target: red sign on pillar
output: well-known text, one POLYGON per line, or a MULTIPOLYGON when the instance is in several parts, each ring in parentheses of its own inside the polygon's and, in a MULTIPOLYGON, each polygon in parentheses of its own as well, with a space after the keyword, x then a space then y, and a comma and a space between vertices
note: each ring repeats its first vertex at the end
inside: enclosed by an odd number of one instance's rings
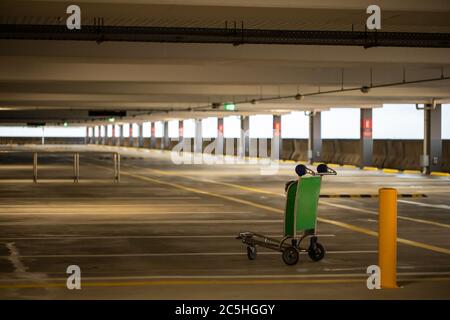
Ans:
POLYGON ((281 126, 280 121, 274 121, 274 126, 273 128, 274 132, 274 136, 278 137, 280 136, 281 126))
POLYGON ((179 120, 178 123, 179 138, 183 138, 184 136, 184 124, 183 120, 179 120))
POLYGON ((151 133, 150 131, 151 137, 155 137, 155 126, 153 122, 151 125, 151 133))
POLYGON ((134 125, 130 124, 129 129, 129 137, 132 138, 133 136, 133 126, 134 125))
POLYGON ((362 128, 362 134, 364 138, 372 138, 372 120, 370 119, 363 119, 362 122, 361 126, 362 128))
POLYGON ((223 136, 224 130, 223 124, 219 124, 218 127, 218 131, 219 135, 223 136))

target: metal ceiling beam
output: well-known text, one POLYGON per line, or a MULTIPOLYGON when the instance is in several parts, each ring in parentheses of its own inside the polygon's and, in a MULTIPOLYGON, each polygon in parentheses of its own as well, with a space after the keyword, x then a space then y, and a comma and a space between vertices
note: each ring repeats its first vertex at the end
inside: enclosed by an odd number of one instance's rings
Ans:
POLYGON ((51 40, 82 41, 95 41, 99 43, 107 41, 150 42, 195 43, 217 43, 238 45, 247 44, 312 45, 359 46, 366 48, 375 47, 413 47, 436 48, 450 48, 450 33, 422 33, 363 31, 314 31, 292 30, 267 30, 236 28, 196 28, 109 26, 96 25, 82 26, 81 30, 68 30, 65 25, 40 25, 0 24, 0 39, 51 40))

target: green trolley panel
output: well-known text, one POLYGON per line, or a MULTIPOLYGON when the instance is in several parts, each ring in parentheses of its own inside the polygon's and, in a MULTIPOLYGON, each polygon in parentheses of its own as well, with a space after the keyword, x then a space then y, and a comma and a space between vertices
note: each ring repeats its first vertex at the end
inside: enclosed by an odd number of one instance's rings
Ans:
POLYGON ((287 192, 287 197, 285 213, 284 230, 285 236, 294 237, 299 233, 314 233, 316 226, 317 212, 321 183, 321 176, 312 176, 310 177, 303 177, 289 186, 287 192))

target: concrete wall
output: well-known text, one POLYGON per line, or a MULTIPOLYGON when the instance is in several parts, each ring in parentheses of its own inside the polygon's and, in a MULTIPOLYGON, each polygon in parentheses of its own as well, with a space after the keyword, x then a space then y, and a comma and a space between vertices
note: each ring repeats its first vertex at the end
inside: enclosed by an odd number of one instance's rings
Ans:
MULTIPOLYGON (((381 168, 386 168, 420 170, 420 156, 422 153, 423 140, 374 140, 373 166, 381 168)), ((360 143, 358 139, 323 139, 322 144, 322 161, 328 163, 359 165, 360 159, 360 143)), ((307 161, 307 146, 308 144, 306 139, 283 139, 281 158, 285 160, 307 161)), ((224 140, 224 153, 237 155, 239 143, 237 138, 229 138, 224 140), (227 149, 227 144, 233 145, 235 150, 227 149)), ((444 171, 450 171, 450 140, 443 140, 443 153, 444 171)), ((256 146, 259 155, 261 153, 259 146, 259 139, 249 139, 250 144, 256 146)), ((271 153, 271 139, 267 139, 267 151, 269 157, 271 153)), ((213 138, 209 141, 203 141, 203 150, 214 140, 213 138)), ((171 146, 167 149, 172 149, 179 141, 171 141, 171 146)), ((156 149, 160 149, 160 144, 161 138, 157 138, 156 149)), ((144 146, 148 148, 150 139, 144 139, 144 146)), ((191 139, 191 150, 193 150, 193 139, 191 139)))
MULTIPOLYGON (((389 140, 374 140, 373 166, 381 168, 390 168, 401 169, 420 170, 420 157, 423 151, 423 140, 389 140)), ((360 159, 359 151, 360 147, 359 140, 345 139, 324 139, 322 142, 322 161, 329 163, 346 164, 359 165, 360 159)), ((303 161, 307 161, 307 140, 303 139, 283 139, 283 145, 282 158, 292 160, 303 161)), ((450 140, 443 140, 443 171, 450 172, 450 140)))
MULTIPOLYGON (((41 144, 41 138, 39 137, 0 137, 0 144, 17 144, 21 145, 26 144, 41 144)), ((67 138, 47 137, 49 138, 45 138, 45 144, 83 144, 85 143, 85 139, 84 137, 80 138, 67 138)))
MULTIPOLYGON (((374 140, 373 166, 380 168, 386 168, 420 170, 420 155, 422 154, 423 140, 385 140, 374 140)), ((358 139, 324 139, 322 142, 322 161, 329 163, 359 165, 360 158, 359 151, 360 145, 358 139)), ((307 161, 307 139, 283 139, 282 145, 281 158, 285 160, 307 161)), ((0 144, 41 144, 41 138, 15 137, 11 138, 7 137, 0 137, 0 144)), ((49 138, 45 138, 45 144, 85 144, 85 138, 49 138)), ((442 171, 446 172, 450 172, 450 140, 443 140, 443 166, 442 171)), ((237 138, 224 139, 224 153, 237 155, 239 143, 237 138), (227 148, 227 144, 234 146, 233 150, 227 148)), ((138 146, 138 138, 124 138, 124 146, 138 146)), ((118 145, 120 138, 105 138, 106 145, 118 145)), ((261 154, 258 139, 249 139, 251 145, 257 145, 258 154, 261 154)), ((150 138, 143 138, 144 148, 150 148, 150 138)), ((271 140, 267 138, 267 147, 268 157, 271 153, 271 140)), ((156 138, 156 149, 160 149, 162 138, 156 138)), ((209 141, 203 141, 203 150, 214 140, 213 138, 209 141)), ((172 149, 179 141, 171 141, 169 149, 172 149)), ((193 150, 193 139, 191 139, 191 150, 193 150)))
POLYGON ((443 140, 443 150, 442 154, 443 158, 443 172, 450 172, 450 140, 443 140))

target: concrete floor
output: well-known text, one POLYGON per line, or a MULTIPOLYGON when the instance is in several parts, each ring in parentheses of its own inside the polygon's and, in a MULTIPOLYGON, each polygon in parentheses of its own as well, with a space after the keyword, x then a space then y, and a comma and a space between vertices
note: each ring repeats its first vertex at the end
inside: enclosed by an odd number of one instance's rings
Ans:
MULTIPOLYGON (((285 181, 295 178, 294 163, 282 163, 275 175, 262 175, 258 164, 196 165, 173 165, 168 152, 120 148, 122 155, 122 175, 120 184, 113 183, 111 160, 99 155, 80 156, 81 181, 77 184, 71 182, 71 158, 54 155, 40 156, 39 184, 32 184, 31 155, 0 155, 0 298, 9 299, 247 299, 450 299, 450 180, 446 178, 388 174, 350 169, 340 169, 337 176, 324 177, 322 194, 376 193, 379 187, 394 187, 405 193, 426 193, 428 198, 402 198, 398 204, 398 282, 402 288, 387 290, 367 290, 365 269, 377 261, 377 238, 369 233, 377 230, 377 199, 322 199, 319 208, 318 230, 320 241, 328 251, 322 262, 313 262, 303 254, 297 266, 287 266, 282 262, 280 253, 261 249, 255 261, 248 261, 244 245, 234 238, 241 231, 254 231, 277 237, 282 235, 285 181), (82 290, 66 289, 66 267, 73 264, 80 266, 82 274, 82 290)), ((82 150, 118 150, 111 147, 75 147, 82 150)))

